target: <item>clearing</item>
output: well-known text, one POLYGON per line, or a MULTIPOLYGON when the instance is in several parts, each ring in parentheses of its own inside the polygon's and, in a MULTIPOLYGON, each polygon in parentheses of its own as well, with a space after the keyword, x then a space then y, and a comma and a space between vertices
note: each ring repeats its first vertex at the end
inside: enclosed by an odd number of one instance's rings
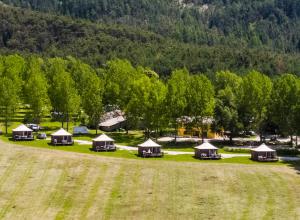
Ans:
POLYGON ((0 219, 221 219, 300 219, 300 177, 296 167, 285 165, 256 165, 209 163, 177 162, 153 160, 137 160, 106 157, 38 148, 24 147, 0 141, 0 219))

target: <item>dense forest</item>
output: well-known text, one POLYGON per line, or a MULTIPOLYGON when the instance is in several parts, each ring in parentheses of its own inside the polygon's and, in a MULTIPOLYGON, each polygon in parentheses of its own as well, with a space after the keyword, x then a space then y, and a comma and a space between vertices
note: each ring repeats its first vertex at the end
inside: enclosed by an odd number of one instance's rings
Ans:
MULTIPOLYGON (((261 48, 252 48, 239 46, 219 45, 200 45, 193 43, 185 43, 166 36, 126 24, 112 24, 99 22, 95 23, 84 19, 73 19, 67 16, 54 15, 51 13, 43 13, 2 5, 0 8, 0 53, 7 54, 18 52, 24 54, 39 54, 45 57, 66 57, 70 55, 74 57, 79 58, 95 67, 103 66, 109 60, 115 58, 127 59, 135 65, 140 65, 152 68, 161 75, 166 75, 170 74, 172 70, 185 67, 192 73, 205 73, 212 76, 217 70, 230 70, 242 74, 254 69, 269 75, 274 75, 284 73, 292 73, 300 75, 300 58, 299 54, 279 52, 261 48)), ((34 1, 38 5, 49 1, 34 1)), ((296 31, 292 28, 291 32, 296 31)), ((51 5, 47 8, 51 9, 51 5)), ((234 43, 236 38, 232 42, 234 43)))
POLYGON ((125 112, 127 119, 127 129, 144 129, 147 135, 153 131, 157 134, 164 129, 177 127, 178 121, 182 116, 188 116, 193 119, 188 126, 200 128, 203 132, 207 127, 206 118, 213 118, 213 129, 219 132, 226 131, 231 132, 231 137, 237 135, 242 131, 254 130, 262 135, 271 127, 277 129, 277 133, 291 136, 300 134, 299 124, 300 120, 300 78, 294 75, 286 74, 273 79, 257 71, 250 71, 242 77, 230 71, 218 71, 211 80, 203 74, 191 75, 187 69, 174 69, 168 78, 163 79, 151 69, 140 66, 136 67, 126 60, 115 59, 108 61, 103 68, 95 68, 73 57, 44 59, 40 57, 32 56, 23 57, 18 55, 0 56, 0 116, 7 128, 16 113, 18 108, 25 105, 29 108, 23 122, 32 122, 39 123, 52 112, 52 120, 65 122, 74 121, 97 128, 106 106, 115 106, 125 112))
POLYGON ((79 18, 83 18, 107 23, 124 24, 153 31, 158 34, 178 40, 182 42, 193 43, 204 45, 221 45, 257 48, 266 48, 288 52, 296 52, 300 50, 300 2, 293 0, 255 0, 251 1, 243 0, 122 0, 50 0, 3 0, 3 3, 17 6, 79 18))

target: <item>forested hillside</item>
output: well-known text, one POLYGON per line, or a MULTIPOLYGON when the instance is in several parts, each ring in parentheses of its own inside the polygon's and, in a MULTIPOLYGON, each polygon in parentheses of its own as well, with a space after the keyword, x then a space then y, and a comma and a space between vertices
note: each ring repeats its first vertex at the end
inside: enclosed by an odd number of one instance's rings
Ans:
POLYGON ((29 10, 0 6, 0 37, 1 35, 0 47, 2 53, 8 53, 19 52, 24 54, 29 53, 37 53, 47 57, 51 57, 58 56, 65 57, 69 55, 79 58, 96 67, 103 65, 108 60, 115 58, 125 58, 131 61, 135 65, 147 66, 164 75, 169 74, 173 69, 185 67, 193 73, 203 72, 202 73, 212 74, 219 70, 227 69, 242 74, 250 70, 255 69, 264 73, 271 75, 288 72, 293 73, 300 74, 300 56, 296 54, 286 54, 257 48, 237 47, 233 47, 224 45, 210 46, 205 45, 201 46, 190 43, 184 43, 140 28, 130 27, 127 25, 116 25, 101 23, 94 23, 89 21, 45 13, 33 12, 29 10))
POLYGON ((71 16, 77 18, 84 18, 101 21, 108 23, 120 23, 153 31, 158 34, 176 39, 183 42, 195 43, 202 45, 216 45, 241 46, 265 48, 269 48, 273 50, 280 50, 286 52, 299 51, 300 47, 300 18, 300 1, 290 0, 254 0, 250 1, 246 0, 63 0, 3 0, 4 3, 42 11, 71 16))

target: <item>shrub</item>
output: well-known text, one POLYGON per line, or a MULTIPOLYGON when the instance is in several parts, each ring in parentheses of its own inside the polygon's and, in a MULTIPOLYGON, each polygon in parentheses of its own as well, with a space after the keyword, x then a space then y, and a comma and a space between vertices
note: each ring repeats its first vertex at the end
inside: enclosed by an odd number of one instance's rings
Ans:
POLYGON ((223 150, 227 152, 238 153, 250 153, 251 151, 250 149, 244 148, 240 148, 228 147, 224 147, 223 150))

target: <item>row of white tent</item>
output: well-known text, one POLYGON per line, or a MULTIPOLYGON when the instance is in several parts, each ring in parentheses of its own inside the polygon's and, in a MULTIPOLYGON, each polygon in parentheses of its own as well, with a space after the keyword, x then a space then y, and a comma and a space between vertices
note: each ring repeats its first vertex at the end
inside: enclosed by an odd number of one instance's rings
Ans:
MULTIPOLYGON (((204 150, 217 150, 219 149, 208 142, 204 142, 204 143, 200 145, 195 147, 195 149, 204 150)), ((264 144, 263 144, 258 147, 253 149, 250 149, 255 152, 277 152, 264 144)), ((153 148, 160 147, 162 146, 156 143, 151 139, 148 139, 147 141, 143 143, 138 145, 140 147, 151 147, 153 148)), ((114 140, 106 135, 107 134, 103 134, 97 137, 98 138, 93 139, 93 141, 102 142, 114 142, 114 140)), ((53 136, 72 136, 72 134, 66 131, 62 128, 52 134, 50 135, 53 136)), ((13 132, 32 132, 32 130, 26 126, 24 125, 20 125, 20 126, 14 129, 13 128, 13 132)))

